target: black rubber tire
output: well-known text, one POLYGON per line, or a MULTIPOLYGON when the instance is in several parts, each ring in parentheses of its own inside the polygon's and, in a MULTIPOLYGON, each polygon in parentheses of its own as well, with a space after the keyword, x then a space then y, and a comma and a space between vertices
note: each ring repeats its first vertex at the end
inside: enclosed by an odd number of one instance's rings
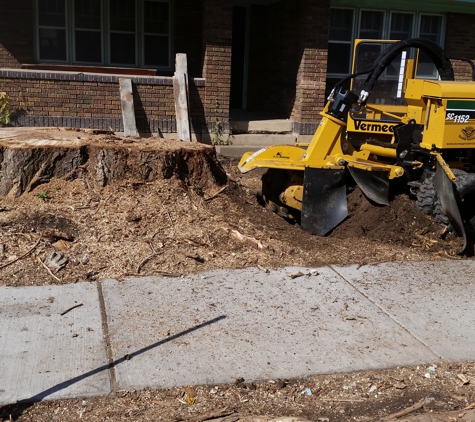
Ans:
MULTIPOLYGON (((467 227, 471 226, 475 228, 475 174, 466 172, 458 169, 452 169, 457 179, 455 183, 456 193, 456 200, 459 205, 462 220, 467 227)), ((424 180, 418 191, 416 203, 419 209, 425 214, 433 216, 436 222, 440 225, 447 228, 452 234, 456 233, 449 219, 442 210, 442 208, 439 197, 433 183, 433 179, 434 175, 432 174, 424 180)))
POLYGON ((416 204, 420 211, 428 215, 432 215, 435 207, 435 203, 438 198, 437 192, 433 184, 433 178, 434 174, 432 174, 426 178, 419 188, 417 195, 416 204))

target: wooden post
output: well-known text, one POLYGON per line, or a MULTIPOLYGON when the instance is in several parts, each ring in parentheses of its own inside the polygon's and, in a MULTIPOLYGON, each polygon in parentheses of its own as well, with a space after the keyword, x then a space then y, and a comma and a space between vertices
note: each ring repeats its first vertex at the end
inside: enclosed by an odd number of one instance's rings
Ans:
POLYGON ((127 137, 137 137, 138 133, 136 127, 136 122, 135 118, 131 79, 125 78, 119 78, 120 93, 121 99, 121 104, 123 121, 124 129, 124 135, 127 137))
POLYGON ((191 141, 191 130, 189 114, 189 96, 188 85, 187 62, 187 56, 183 53, 176 54, 175 69, 173 80, 176 117, 178 138, 184 141, 191 141))

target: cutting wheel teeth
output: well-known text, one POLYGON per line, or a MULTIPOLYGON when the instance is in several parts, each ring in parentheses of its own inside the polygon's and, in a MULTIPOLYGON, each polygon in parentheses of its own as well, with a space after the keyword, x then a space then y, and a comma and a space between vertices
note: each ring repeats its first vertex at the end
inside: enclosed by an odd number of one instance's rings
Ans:
POLYGON ((293 219, 293 217, 288 211, 286 208, 278 205, 272 201, 268 200, 265 201, 266 205, 266 209, 267 209, 271 211, 284 218, 291 219, 293 219))

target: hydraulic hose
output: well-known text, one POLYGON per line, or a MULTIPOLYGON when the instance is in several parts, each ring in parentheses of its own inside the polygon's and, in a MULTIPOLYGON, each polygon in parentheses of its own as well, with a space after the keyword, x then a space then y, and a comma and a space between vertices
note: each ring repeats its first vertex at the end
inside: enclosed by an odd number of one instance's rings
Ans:
POLYGON ((427 39, 415 38, 397 42, 385 50, 375 61, 375 63, 363 86, 360 97, 364 105, 377 80, 391 62, 404 50, 411 47, 418 48, 428 54, 437 69, 442 80, 454 80, 454 73, 452 65, 450 61, 446 56, 443 49, 435 43, 427 39))

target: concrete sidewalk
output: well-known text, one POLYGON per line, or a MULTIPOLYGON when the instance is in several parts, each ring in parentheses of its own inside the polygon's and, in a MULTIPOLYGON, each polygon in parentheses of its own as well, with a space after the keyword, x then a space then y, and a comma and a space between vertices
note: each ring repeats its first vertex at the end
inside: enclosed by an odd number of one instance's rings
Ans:
POLYGON ((472 310, 475 297, 475 261, 463 260, 446 262, 396 263, 365 266, 272 269, 267 273, 259 269, 221 270, 179 278, 145 277, 122 281, 110 280, 61 286, 27 287, 18 288, 0 287, 0 405, 25 400, 53 399, 106 394, 112 390, 224 383, 243 377, 247 381, 272 378, 288 378, 317 374, 385 368, 446 360, 452 361, 475 360, 475 314, 472 310))

